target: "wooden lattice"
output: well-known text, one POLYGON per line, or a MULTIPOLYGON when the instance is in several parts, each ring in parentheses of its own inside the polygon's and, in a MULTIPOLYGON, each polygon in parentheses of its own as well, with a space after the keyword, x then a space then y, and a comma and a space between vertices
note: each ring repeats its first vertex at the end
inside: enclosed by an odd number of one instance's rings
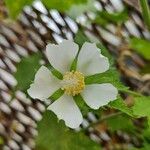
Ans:
MULTIPOLYGON (((85 24, 85 20, 92 19, 91 11, 86 13, 75 22, 67 16, 55 10, 47 10, 42 3, 38 2, 34 3, 32 7, 26 7, 20 16, 20 19, 12 23, 8 20, 0 21, 0 134, 4 139, 4 144, 2 149, 7 150, 26 150, 34 149, 34 139, 37 134, 36 127, 36 122, 42 118, 41 114, 45 109, 45 105, 39 101, 29 100, 22 91, 17 91, 12 102, 10 102, 11 98, 11 92, 17 83, 12 74, 16 71, 16 65, 21 59, 21 58, 34 53, 40 51, 44 54, 45 47, 48 42, 59 42, 63 39, 73 39, 79 28, 85 29, 84 30, 85 35, 95 40, 100 40, 117 60, 117 66, 121 73, 122 79, 126 84, 134 89, 149 95, 150 82, 149 77, 140 75, 139 72, 146 62, 138 55, 132 51, 128 50, 126 46, 127 41, 126 38, 132 36, 141 37, 146 39, 150 39, 150 35, 146 29, 139 11, 121 0, 116 4, 114 0, 101 0, 95 2, 97 10, 106 10, 110 12, 113 12, 118 10, 125 6, 129 9, 129 18, 123 25, 121 29, 116 25, 111 23, 106 27, 102 27, 96 24, 85 24), (121 32, 124 36, 120 36, 121 32), (129 61, 125 61, 127 57, 129 61)), ((115 149, 115 147, 110 147, 109 143, 112 141, 112 135, 105 132, 96 132, 91 129, 90 134, 91 137, 104 145, 109 149, 115 149)), ((117 136, 119 140, 118 142, 126 146, 133 144, 139 147, 139 143, 135 137, 131 137, 124 133, 117 132, 115 136, 117 136), (127 141, 123 144, 122 141, 127 141)), ((89 113, 87 118, 80 127, 84 127, 88 126, 90 122, 96 121, 96 118, 93 114, 89 113)), ((47 62, 45 56, 42 61, 47 62)))

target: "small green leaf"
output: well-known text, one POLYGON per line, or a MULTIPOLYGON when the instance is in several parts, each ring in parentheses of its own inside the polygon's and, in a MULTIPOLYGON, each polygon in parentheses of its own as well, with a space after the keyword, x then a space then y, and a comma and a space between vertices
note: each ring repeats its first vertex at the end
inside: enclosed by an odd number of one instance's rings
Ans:
POLYGON ((40 63, 39 62, 41 59, 41 55, 38 53, 24 58, 23 58, 19 64, 17 64, 17 70, 14 75, 14 76, 16 79, 18 83, 17 85, 17 89, 19 89, 25 91, 28 89, 31 83, 34 79, 35 74, 39 68, 40 67, 40 63))
POLYGON ((134 117, 133 113, 131 108, 130 108, 126 105, 121 97, 117 98, 119 99, 113 101, 108 104, 109 107, 119 110, 122 112, 123 112, 132 117, 134 117))
POLYGON ((65 12, 66 10, 70 10, 68 9, 73 5, 77 4, 86 3, 87 0, 42 0, 42 1, 48 9, 57 9, 58 11, 65 12))
POLYGON ((22 10, 24 6, 29 5, 31 5, 33 1, 34 0, 14 0, 16 1, 12 0, 5 0, 5 3, 9 11, 9 14, 11 18, 15 19, 22 10))
POLYGON ((65 127, 64 122, 62 121, 58 122, 57 118, 52 112, 48 111, 46 111, 43 116, 43 118, 38 124, 38 135, 36 139, 36 150, 86 150, 100 150, 100 145, 96 144, 95 142, 91 140, 82 132, 76 132, 65 127))
POLYGON ((135 103, 133 107, 133 112, 136 116, 141 117, 147 117, 145 116, 150 117, 150 97, 149 96, 147 97, 142 96, 144 97, 136 97, 135 99, 135 103))
POLYGON ((150 60, 150 50, 149 49, 150 45, 150 41, 138 38, 134 38, 136 37, 130 39, 130 41, 129 46, 130 44, 130 48, 136 51, 140 54, 146 59, 150 60))

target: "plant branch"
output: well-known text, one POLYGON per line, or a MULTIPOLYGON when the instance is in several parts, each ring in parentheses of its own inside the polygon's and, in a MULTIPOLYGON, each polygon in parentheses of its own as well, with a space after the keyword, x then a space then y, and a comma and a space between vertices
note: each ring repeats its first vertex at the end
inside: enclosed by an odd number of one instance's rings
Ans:
POLYGON ((119 91, 123 92, 136 96, 144 96, 142 94, 128 89, 124 90, 121 90, 119 91))
POLYGON ((122 115, 124 113, 122 112, 117 112, 103 117, 99 120, 96 122, 92 123, 88 126, 89 127, 87 128, 92 127, 99 124, 100 123, 110 118, 117 117, 115 116, 122 115))

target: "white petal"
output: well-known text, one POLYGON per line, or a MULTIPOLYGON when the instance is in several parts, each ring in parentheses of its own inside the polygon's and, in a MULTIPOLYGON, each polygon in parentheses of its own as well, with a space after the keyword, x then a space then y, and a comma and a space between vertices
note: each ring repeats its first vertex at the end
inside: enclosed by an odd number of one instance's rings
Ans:
POLYGON ((67 126, 74 129, 80 127, 78 126, 82 123, 83 119, 82 115, 78 107, 75 102, 71 96, 64 95, 62 96, 47 108, 52 111, 57 115, 58 119, 61 119, 65 121, 66 126, 67 126))
POLYGON ((100 48, 99 50, 96 46, 96 44, 92 44, 92 43, 85 42, 82 47, 79 54, 78 59, 77 69, 80 71, 85 75, 93 75, 95 74, 104 72, 109 69, 109 62, 106 56, 105 58, 101 53, 100 55, 100 48))
POLYGON ((86 85, 84 90, 82 94, 80 95, 82 95, 84 100, 87 104, 90 107, 94 109, 98 109, 98 108, 107 104, 111 101, 116 99, 117 97, 118 91, 113 85, 109 83, 104 83, 106 84, 98 84, 86 85))
POLYGON ((73 61, 74 60, 76 55, 78 51, 78 45, 72 41, 68 40, 64 40, 63 42, 58 45, 52 44, 48 44, 46 48, 46 54, 50 63, 51 63, 53 67, 57 69, 59 71, 63 73, 64 73, 69 70, 73 61))
POLYGON ((30 87, 27 91, 30 96, 35 99, 36 98, 41 99, 39 100, 44 100, 50 97, 54 92, 60 88, 60 84, 59 86, 60 81, 61 80, 59 80, 54 76, 52 74, 49 69, 48 70, 45 66, 41 66, 39 70, 37 72, 35 76, 34 83, 30 85, 30 87))

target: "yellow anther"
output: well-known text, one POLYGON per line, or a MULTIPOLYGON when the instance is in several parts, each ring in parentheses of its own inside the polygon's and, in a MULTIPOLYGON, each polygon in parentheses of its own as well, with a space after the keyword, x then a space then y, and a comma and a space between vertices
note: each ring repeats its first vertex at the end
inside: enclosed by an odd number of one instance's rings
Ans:
POLYGON ((84 79, 84 75, 78 71, 72 71, 70 72, 66 72, 63 77, 62 84, 62 88, 60 89, 64 90, 65 94, 74 96, 79 94, 84 89, 85 85, 84 79))

